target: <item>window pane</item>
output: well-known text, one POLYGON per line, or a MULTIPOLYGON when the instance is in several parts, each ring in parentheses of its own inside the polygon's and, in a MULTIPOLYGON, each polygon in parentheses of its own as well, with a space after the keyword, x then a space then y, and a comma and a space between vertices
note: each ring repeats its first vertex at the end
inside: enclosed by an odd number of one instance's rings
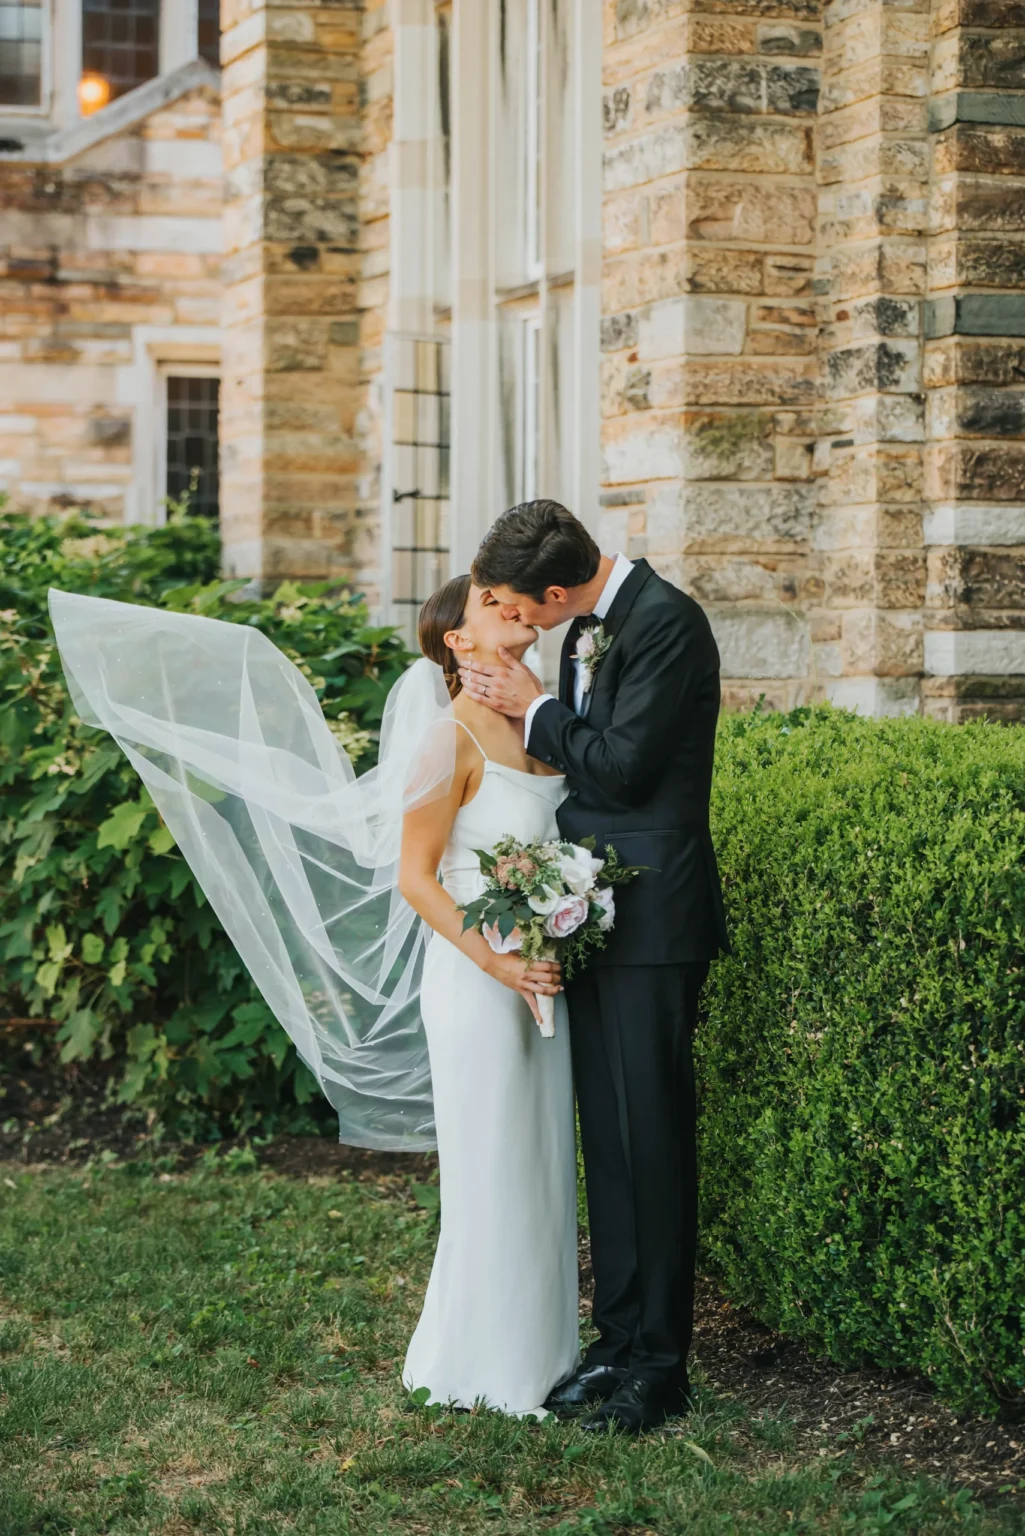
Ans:
POLYGON ((166 495, 176 500, 189 490, 194 476, 198 474, 197 487, 190 495, 189 512, 216 519, 219 509, 218 409, 219 403, 219 379, 206 377, 171 376, 167 381, 167 472, 166 495))
POLYGON ((83 72, 100 76, 109 83, 111 100, 122 95, 158 74, 157 42, 159 26, 159 0, 83 0, 83 72))
POLYGON ((198 0, 198 21, 197 38, 199 55, 215 68, 219 68, 219 38, 220 34, 219 17, 219 0, 198 0))
POLYGON ((449 556, 447 342, 396 335, 392 337, 392 484, 391 549, 394 620, 414 644, 418 612, 426 598, 447 578, 449 556))
POLYGON ((0 106, 39 106, 41 101, 41 48, 42 18, 41 5, 27 0, 0 0, 0 106))

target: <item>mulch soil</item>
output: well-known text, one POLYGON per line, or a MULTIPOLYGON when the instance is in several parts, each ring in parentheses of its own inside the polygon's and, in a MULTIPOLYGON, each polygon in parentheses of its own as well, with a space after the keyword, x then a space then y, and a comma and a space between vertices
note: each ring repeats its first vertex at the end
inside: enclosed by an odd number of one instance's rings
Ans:
MULTIPOLYGON (((793 1452, 811 1456, 849 1447, 911 1475, 931 1475, 968 1488, 983 1499, 1025 1503, 1025 1425, 962 1416, 936 1401, 927 1382, 906 1373, 876 1369, 844 1370, 761 1324, 751 1313, 726 1299, 712 1277, 701 1276, 696 1291, 694 1357, 708 1386, 719 1396, 740 1401, 755 1414, 783 1415, 792 1426, 793 1452)), ((209 1148, 169 1139, 154 1141, 141 1118, 102 1106, 102 1085, 82 1076, 72 1097, 55 1098, 52 1074, 0 1064, 0 1161, 32 1167, 81 1165, 106 1153, 121 1161, 172 1157, 180 1171, 189 1167, 209 1148)), ((328 1134, 321 1136, 282 1136, 254 1150, 261 1165, 295 1178, 334 1176, 372 1184, 393 1195, 401 1185, 429 1182, 436 1177, 436 1160, 432 1155, 383 1154, 340 1145, 328 1134)), ((581 1284, 586 1307, 592 1288, 588 1252, 581 1244, 581 1284)), ((227 1140, 217 1144, 223 1152, 240 1143, 227 1140)))

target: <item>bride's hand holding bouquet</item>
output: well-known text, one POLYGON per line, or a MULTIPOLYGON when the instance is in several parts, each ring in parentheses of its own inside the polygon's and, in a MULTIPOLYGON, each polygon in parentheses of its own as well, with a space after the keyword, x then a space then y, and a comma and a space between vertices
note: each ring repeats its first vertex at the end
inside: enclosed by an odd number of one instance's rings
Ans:
POLYGON ((532 967, 556 961, 569 979, 593 952, 603 948, 616 919, 613 887, 630 881, 638 871, 622 865, 614 848, 602 859, 594 856, 595 839, 590 838, 579 844, 552 841, 523 844, 506 837, 490 852, 478 850, 485 891, 464 909, 463 930, 479 930, 496 956, 488 973, 526 993, 543 1036, 554 1036, 554 992, 526 990, 532 967))

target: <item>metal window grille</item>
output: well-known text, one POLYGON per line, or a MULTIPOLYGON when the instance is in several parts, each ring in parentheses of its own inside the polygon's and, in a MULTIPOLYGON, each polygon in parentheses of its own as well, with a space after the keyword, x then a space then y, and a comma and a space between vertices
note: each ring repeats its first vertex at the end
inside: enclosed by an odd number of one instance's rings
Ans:
POLYGON ((197 42, 199 55, 215 68, 219 68, 220 8, 219 0, 198 0, 197 42))
POLYGON ((190 499, 190 512, 216 519, 219 511, 218 422, 219 384, 218 378, 170 376, 167 380, 167 460, 166 493, 169 498, 178 498, 189 489, 194 471, 198 471, 198 484, 190 499))
POLYGON ((102 76, 109 82, 111 100, 158 75, 159 0, 83 0, 83 72, 102 76))
POLYGON ((417 615, 425 599, 447 578, 450 548, 449 521, 450 381, 448 342, 394 334, 391 338, 391 595, 395 621, 411 641, 415 640, 417 615))
POLYGON ((35 107, 41 103, 42 39, 42 9, 39 0, 0 0, 0 105, 35 107))

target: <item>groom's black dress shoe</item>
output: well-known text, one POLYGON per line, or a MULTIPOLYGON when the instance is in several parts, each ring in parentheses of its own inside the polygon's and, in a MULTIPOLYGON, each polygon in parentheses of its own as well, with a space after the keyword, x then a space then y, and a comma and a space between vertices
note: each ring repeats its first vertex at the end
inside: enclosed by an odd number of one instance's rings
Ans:
POLYGON ((686 1414, 692 1406, 689 1389, 660 1382, 651 1382, 629 1375, 614 1393, 601 1406, 581 1420, 579 1427, 588 1432, 604 1432, 613 1428, 632 1435, 660 1426, 669 1416, 686 1414))
POLYGON ((556 1413, 567 1412, 591 1406, 610 1398, 627 1378, 628 1374, 626 1368, 582 1364, 568 1378, 553 1389, 544 1403, 545 1408, 556 1413))

